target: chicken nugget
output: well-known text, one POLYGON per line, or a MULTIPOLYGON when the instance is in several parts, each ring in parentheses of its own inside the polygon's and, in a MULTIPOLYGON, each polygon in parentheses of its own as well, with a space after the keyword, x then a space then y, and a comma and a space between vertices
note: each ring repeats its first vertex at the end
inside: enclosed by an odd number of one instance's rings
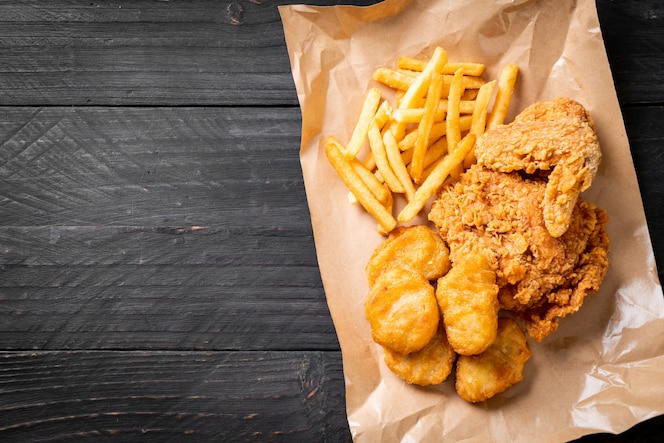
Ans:
POLYGON ((369 286, 373 286, 376 279, 385 269, 396 266, 410 269, 421 274, 428 280, 433 281, 445 274, 450 269, 449 250, 438 233, 424 225, 405 227, 399 227, 390 233, 389 237, 378 246, 367 264, 366 269, 369 286))
POLYGON ((456 352, 461 355, 472 355, 481 353, 491 345, 496 337, 499 306, 498 297, 499 287, 495 284, 496 276, 487 258, 481 253, 471 253, 460 258, 446 275, 439 279, 435 294, 441 310, 446 332, 450 343, 456 352))
POLYGON ((408 383, 423 386, 439 384, 446 380, 451 372, 456 356, 451 346, 448 341, 443 326, 439 325, 438 331, 427 345, 421 350, 408 354, 401 354, 388 348, 384 348, 385 354, 384 359, 386 364, 391 371, 408 383))
POLYGON ((366 317, 370 324, 373 339, 376 343, 400 353, 406 354, 420 350, 430 341, 435 334, 439 325, 440 315, 435 296, 433 287, 428 280, 418 273, 407 269, 397 268, 390 268, 378 276, 370 291, 364 305, 366 317))
POLYGON ((501 392, 506 390, 523 379, 523 372, 525 364, 531 355, 524 333, 516 322, 509 318, 500 318, 498 324, 498 332, 496 341, 485 351, 479 355, 469 356, 459 356, 457 363, 455 387, 460 397, 469 402, 474 403, 486 400, 501 392))

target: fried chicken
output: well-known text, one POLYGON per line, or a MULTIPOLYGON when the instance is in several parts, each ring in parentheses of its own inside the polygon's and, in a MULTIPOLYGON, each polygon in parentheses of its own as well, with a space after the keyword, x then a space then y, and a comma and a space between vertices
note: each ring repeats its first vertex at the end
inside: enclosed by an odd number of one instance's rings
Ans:
POLYGON ((420 350, 409 354, 400 354, 387 347, 383 347, 384 351, 384 360, 388 368, 398 376, 409 383, 424 386, 439 384, 446 380, 452 370, 456 355, 452 347, 449 343, 443 326, 439 325, 438 331, 426 346, 420 350))
POLYGON ((545 224, 550 234, 555 237, 561 236, 568 228, 577 199, 580 193, 589 187, 597 171, 601 158, 601 153, 593 121, 581 104, 569 98, 559 98, 554 100, 536 103, 528 107, 516 117, 512 123, 494 128, 478 139, 475 149, 475 153, 478 163, 496 171, 509 172, 520 170, 530 174, 547 170, 548 178, 544 197, 541 202, 545 224))
POLYGON ((373 286, 378 276, 388 269, 394 267, 406 268, 418 273, 430 281, 435 280, 447 273, 450 267, 449 250, 436 231, 426 226, 418 225, 406 227, 398 227, 389 234, 388 238, 376 248, 366 266, 366 273, 369 286, 373 286))
POLYGON ((370 325, 373 339, 376 343, 402 354, 407 354, 420 350, 426 346, 436 333, 439 325, 440 315, 434 289, 428 280, 419 273, 403 268, 393 267, 380 274, 371 288, 364 305, 366 317, 370 325))
POLYGON ((509 318, 499 318, 497 339, 488 349, 479 355, 467 356, 459 356, 457 364, 455 388, 460 396, 468 402, 474 403, 486 400, 501 392, 506 390, 523 379, 524 366, 531 356, 530 350, 527 344, 525 335, 515 321, 509 318))
POLYGON ((432 206, 429 218, 439 229, 441 235, 448 243, 453 266, 464 256, 482 251, 488 252, 496 273, 501 308, 509 310, 524 320, 529 334, 538 341, 557 329, 558 319, 578 310, 586 295, 597 292, 608 267, 609 240, 605 228, 608 219, 606 212, 578 197, 571 214, 569 226, 562 235, 555 237, 547 230, 541 206, 546 197, 546 179, 522 175, 517 172, 498 172, 476 164, 461 175, 458 181, 444 188, 432 206))
POLYGON ((448 340, 455 352, 461 355, 471 355, 480 353, 487 349, 496 338, 499 306, 498 293, 500 288, 495 284, 496 276, 488 259, 481 254, 467 254, 460 258, 449 272, 438 280, 435 294, 441 311, 448 340))

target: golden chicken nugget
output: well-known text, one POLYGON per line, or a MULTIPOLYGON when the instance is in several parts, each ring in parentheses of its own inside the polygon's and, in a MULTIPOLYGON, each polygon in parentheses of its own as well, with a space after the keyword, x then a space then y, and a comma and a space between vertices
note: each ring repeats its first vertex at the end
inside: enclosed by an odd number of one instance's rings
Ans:
POLYGON ((444 276, 438 280, 436 295, 442 314, 445 327, 449 342, 457 353, 463 355, 472 355, 481 353, 491 345, 496 338, 499 305, 498 298, 499 289, 495 282, 496 276, 487 258, 482 253, 470 253, 454 263, 450 271, 444 276))
POLYGON ((439 326, 440 315, 433 288, 429 281, 420 274, 411 270, 394 267, 386 270, 379 275, 371 289, 364 306, 366 317, 370 324, 373 339, 376 343, 400 353, 405 354, 417 351, 425 347, 435 334, 439 326))
POLYGON ((525 364, 530 357, 531 353, 527 344, 525 334, 514 320, 510 318, 500 318, 498 324, 498 332, 496 341, 483 353, 473 356, 459 356, 457 363, 455 388, 460 397, 469 402, 475 403, 486 400, 501 392, 506 390, 523 379, 523 372, 525 364))
POLYGON ((425 279, 432 281, 444 275, 450 269, 449 250, 438 233, 426 226, 421 225, 408 227, 399 227, 392 231, 387 239, 381 243, 375 251, 367 264, 366 269, 369 286, 373 285, 379 275, 386 269, 393 267, 406 268, 421 274, 425 279))
POLYGON ((423 386, 439 384, 446 380, 452 370, 456 355, 448 341, 443 326, 439 325, 438 331, 427 345, 421 350, 408 354, 400 354, 388 348, 384 348, 385 355, 384 359, 386 364, 391 371, 408 383, 423 386))

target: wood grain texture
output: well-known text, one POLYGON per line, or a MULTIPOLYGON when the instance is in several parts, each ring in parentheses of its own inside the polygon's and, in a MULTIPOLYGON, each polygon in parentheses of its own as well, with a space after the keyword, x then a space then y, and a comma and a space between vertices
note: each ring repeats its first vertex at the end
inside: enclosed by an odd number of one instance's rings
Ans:
POLYGON ((664 200, 664 174, 662 173, 664 166, 664 106, 640 106, 626 107, 623 111, 626 129, 639 184, 658 269, 659 281, 664 283, 664 208, 662 204, 664 200))
MULTIPOLYGON (((321 284, 299 162, 300 116, 277 6, 294 1, 236 0, 151 1, 0 0, 0 351, 0 441, 265 441, 350 442, 345 412, 343 370, 339 348, 321 284)), ((598 12, 638 177, 661 279, 664 275, 664 227, 662 220, 664 117, 664 4, 658 0, 596 0, 598 12)), ((659 441, 664 437, 664 416, 647 421, 620 436, 586 436, 578 443, 659 441)), ((309 4, 373 4, 379 1, 314 1, 309 4)))
POLYGON ((154 442, 209 441, 267 441, 338 442, 351 440, 347 425, 342 413, 344 401, 342 391, 336 388, 343 380, 339 352, 306 352, 119 352, 74 352, 0 353, 0 435, 4 442, 47 441, 131 441, 154 442))
MULTIPOLYGON (((280 18, 277 7, 294 1, 198 1, 190 2, 145 0, 133 1, 82 1, 72 0, 44 3, 31 1, 0 1, 0 96, 4 105, 237 105, 298 105, 280 18)), ((310 4, 371 4, 379 1, 352 2, 311 1, 310 4)))
POLYGON ((0 343, 7 349, 339 349, 320 280, 298 156, 300 120, 299 109, 232 108, 85 108, 5 108, 0 110, 0 168, 1 186, 0 254, 2 302, 0 306, 0 343))
POLYGON ((664 102, 664 87, 661 80, 661 73, 664 66, 664 2, 657 0, 597 0, 596 4, 603 37, 619 100, 623 105, 644 104, 660 104, 664 102))
MULTIPOLYGON (((145 0, 129 2, 94 2, 70 0, 45 5, 31 1, 0 1, 0 95, 5 105, 237 105, 298 105, 277 7, 293 1, 237 1, 157 2, 145 0)), ((664 89, 661 85, 659 74, 664 63, 663 6, 659 0, 621 1, 597 0, 598 12, 618 94, 623 103, 656 103, 664 101, 664 89)), ((378 0, 358 2, 309 1, 310 4, 352 3, 366 6, 378 0)))

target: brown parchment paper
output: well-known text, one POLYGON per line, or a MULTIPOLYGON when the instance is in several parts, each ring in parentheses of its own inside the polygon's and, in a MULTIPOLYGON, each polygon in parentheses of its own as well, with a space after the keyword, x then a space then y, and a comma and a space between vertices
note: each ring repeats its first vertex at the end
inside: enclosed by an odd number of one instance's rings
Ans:
POLYGON ((302 113, 301 162, 324 289, 341 347, 345 374, 348 419, 355 442, 399 441, 530 442, 563 442, 594 432, 618 433, 643 420, 664 412, 664 302, 628 143, 600 31, 594 0, 540 0, 519 8, 509 0, 387 0, 371 7, 312 7, 301 5, 280 7, 292 69, 302 113), (508 121, 530 103, 566 95, 583 103, 593 115, 603 152, 603 162, 593 185, 583 196, 608 211, 611 242, 610 269, 599 293, 589 296, 579 312, 562 320, 558 331, 539 343, 530 341, 532 357, 526 366, 524 382, 482 404, 471 405, 457 397, 451 380, 430 389, 407 385, 384 366, 382 350, 372 342, 362 306, 368 290, 363 267, 382 238, 376 231, 377 223, 359 207, 348 204, 347 191, 329 164, 321 147, 322 138, 331 134, 347 142, 367 88, 374 85, 370 74, 379 65, 394 66, 399 55, 428 56, 438 44, 446 50, 450 61, 475 61, 487 64, 485 79, 495 79, 503 65, 512 62, 519 64, 520 74, 508 121))

